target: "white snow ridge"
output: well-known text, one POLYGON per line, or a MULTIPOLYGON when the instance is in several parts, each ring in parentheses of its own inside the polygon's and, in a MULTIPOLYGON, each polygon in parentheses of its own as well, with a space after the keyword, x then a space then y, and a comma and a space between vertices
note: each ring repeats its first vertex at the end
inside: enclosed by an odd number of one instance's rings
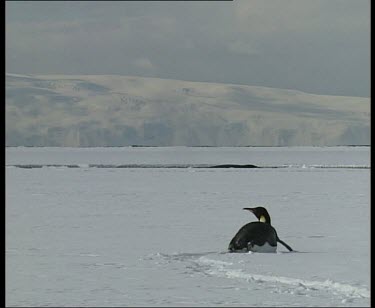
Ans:
POLYGON ((370 141, 370 99, 366 97, 350 97, 312 94, 299 91, 244 85, 196 82, 128 76, 106 75, 23 75, 6 74, 6 146, 63 146, 80 147, 145 145, 180 146, 245 146, 249 145, 272 146, 299 146, 368 145, 370 141))
POLYGON ((238 279, 244 279, 247 281, 252 281, 258 283, 268 283, 289 288, 288 290, 283 290, 291 294, 306 295, 315 291, 323 291, 332 293, 335 295, 342 294, 345 298, 343 303, 350 301, 353 298, 370 298, 370 293, 369 289, 357 287, 347 284, 338 283, 328 279, 324 281, 314 281, 288 277, 268 275, 262 275, 249 273, 245 273, 242 269, 237 269, 227 268, 234 263, 211 259, 203 256, 198 259, 199 263, 210 266, 206 273, 216 276, 238 279))

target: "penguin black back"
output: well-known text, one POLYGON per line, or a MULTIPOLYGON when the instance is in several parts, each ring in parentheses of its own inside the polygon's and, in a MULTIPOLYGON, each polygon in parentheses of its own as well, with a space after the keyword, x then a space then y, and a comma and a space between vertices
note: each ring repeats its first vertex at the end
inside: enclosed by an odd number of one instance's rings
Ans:
POLYGON ((269 249, 272 251, 276 251, 277 243, 277 234, 275 229, 269 224, 257 221, 258 222, 251 222, 243 226, 236 234, 231 241, 228 247, 229 251, 240 251, 244 250, 250 252, 255 245, 261 247, 266 243, 273 248, 269 249))

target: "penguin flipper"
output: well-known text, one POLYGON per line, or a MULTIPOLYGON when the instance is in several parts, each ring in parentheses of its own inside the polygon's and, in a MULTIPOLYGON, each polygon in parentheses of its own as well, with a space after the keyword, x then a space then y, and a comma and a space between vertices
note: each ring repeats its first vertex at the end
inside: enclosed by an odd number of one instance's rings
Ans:
POLYGON ((288 245, 280 239, 278 238, 277 237, 277 241, 286 247, 289 251, 293 251, 293 249, 288 245))

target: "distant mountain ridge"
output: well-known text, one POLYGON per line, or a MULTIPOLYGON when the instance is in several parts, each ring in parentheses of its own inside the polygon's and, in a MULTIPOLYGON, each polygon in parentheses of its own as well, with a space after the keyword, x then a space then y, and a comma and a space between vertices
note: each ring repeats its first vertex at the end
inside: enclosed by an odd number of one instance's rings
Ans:
POLYGON ((160 146, 296 146, 370 145, 370 98, 319 95, 305 93, 300 91, 243 85, 197 82, 115 75, 30 75, 6 74, 6 146, 127 146, 131 145, 160 146))

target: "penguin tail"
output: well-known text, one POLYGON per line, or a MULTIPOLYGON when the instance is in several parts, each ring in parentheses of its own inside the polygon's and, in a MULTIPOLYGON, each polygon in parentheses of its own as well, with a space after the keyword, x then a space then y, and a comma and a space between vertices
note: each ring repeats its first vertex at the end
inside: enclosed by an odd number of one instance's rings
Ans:
POLYGON ((280 239, 277 237, 277 242, 281 243, 282 245, 286 247, 289 251, 293 251, 293 249, 288 245, 280 239))

